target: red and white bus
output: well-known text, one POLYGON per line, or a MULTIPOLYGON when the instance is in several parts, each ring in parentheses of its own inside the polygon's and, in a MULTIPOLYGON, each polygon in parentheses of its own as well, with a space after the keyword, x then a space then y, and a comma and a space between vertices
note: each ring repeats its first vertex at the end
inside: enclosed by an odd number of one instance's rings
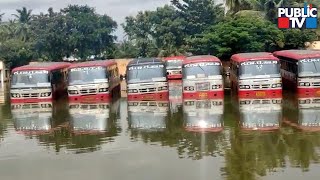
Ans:
POLYGON ((223 131, 223 123, 224 103, 224 99, 215 99, 213 100, 184 100, 183 109, 184 128, 188 131, 193 132, 219 132, 223 131))
POLYGON ((183 56, 174 56, 172 57, 168 57, 164 58, 165 63, 166 67, 167 77, 169 80, 172 79, 182 79, 182 64, 184 60, 187 57, 183 56))
POLYGON ((97 61, 91 61, 79 63, 74 64, 69 67, 68 82, 68 93, 70 101, 105 101, 110 99, 113 93, 120 93, 120 79, 117 64, 114 60, 99 60, 97 61))
POLYGON ((272 53, 262 52, 257 52, 253 53, 242 53, 236 54, 231 57, 230 68, 230 74, 231 88, 237 93, 239 98, 265 98, 270 97, 275 98, 282 97, 282 83, 280 71, 280 63, 279 59, 273 56, 272 53))
POLYGON ((320 96, 320 51, 312 50, 285 50, 281 51, 274 52, 274 55, 280 59, 281 63, 281 70, 284 86, 284 88, 294 90, 301 95, 307 96, 320 96))
POLYGON ((15 68, 12 71, 12 76, 10 93, 11 101, 12 103, 31 102, 51 101, 51 100, 67 94, 67 69, 70 65, 70 63, 58 62, 48 62, 42 63, 27 65, 15 68))
POLYGON ((217 57, 208 55, 201 56, 197 56, 189 57, 184 60, 182 68, 183 76, 183 99, 201 99, 224 98, 224 86, 222 72, 222 63, 217 57))
POLYGON ((247 98, 239 98, 236 107, 239 108, 239 113, 237 117, 239 118, 239 123, 242 130, 249 131, 272 131, 280 129, 280 125, 282 120, 282 98, 269 98, 259 99, 255 98, 251 99, 247 98))
POLYGON ((140 59, 135 59, 129 62, 127 66, 126 74, 127 88, 127 94, 128 100, 138 100, 136 101, 145 100, 150 100, 152 101, 157 100, 161 101, 162 100, 169 100, 168 84, 166 74, 165 66, 164 62, 159 59, 151 58, 138 58, 140 59))

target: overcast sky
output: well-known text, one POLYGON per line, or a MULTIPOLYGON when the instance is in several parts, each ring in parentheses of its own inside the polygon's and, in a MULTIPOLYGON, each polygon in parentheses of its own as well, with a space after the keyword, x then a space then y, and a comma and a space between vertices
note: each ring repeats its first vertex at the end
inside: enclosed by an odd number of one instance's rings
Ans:
POLYGON ((78 4, 82 5, 86 4, 92 7, 94 7, 99 14, 106 14, 112 17, 118 24, 118 28, 115 34, 117 35, 119 40, 121 40, 124 34, 120 24, 124 22, 124 18, 129 15, 135 15, 138 11, 143 10, 153 10, 160 6, 170 3, 170 0, 0 0, 0 12, 5 14, 3 20, 7 20, 14 17, 10 15, 16 12, 15 9, 20 9, 24 6, 28 8, 28 9, 32 9, 34 14, 37 14, 41 12, 47 12, 48 7, 53 7, 54 11, 58 11, 62 8, 66 7, 69 4, 78 4))

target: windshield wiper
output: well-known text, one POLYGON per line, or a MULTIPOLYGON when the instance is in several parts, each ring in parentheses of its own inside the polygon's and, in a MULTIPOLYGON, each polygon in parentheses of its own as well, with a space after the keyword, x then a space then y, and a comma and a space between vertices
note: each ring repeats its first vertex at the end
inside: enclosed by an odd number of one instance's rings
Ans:
POLYGON ((318 70, 315 62, 313 60, 314 67, 315 65, 316 72, 318 72, 318 70))

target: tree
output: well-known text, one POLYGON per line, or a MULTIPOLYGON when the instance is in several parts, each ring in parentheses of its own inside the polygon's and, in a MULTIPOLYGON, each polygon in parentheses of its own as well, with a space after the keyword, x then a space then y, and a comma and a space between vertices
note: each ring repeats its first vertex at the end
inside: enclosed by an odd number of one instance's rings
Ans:
POLYGON ((196 54, 206 54, 210 53, 222 58, 229 58, 233 54, 242 52, 271 51, 283 47, 284 41, 284 37, 282 31, 269 21, 257 18, 241 18, 231 19, 231 18, 217 24, 213 26, 206 32, 202 34, 195 38, 189 40, 192 52, 196 54))
POLYGON ((304 48, 305 46, 305 42, 310 42, 314 41, 318 39, 317 34, 315 30, 307 30, 293 29, 289 29, 287 30, 283 30, 284 35, 285 39, 285 44, 284 48, 287 49, 295 49, 304 48))
POLYGON ((27 8, 25 7, 21 8, 23 9, 19 9, 15 10, 17 11, 17 14, 13 14, 13 16, 14 16, 19 20, 17 21, 23 24, 27 24, 31 21, 32 17, 32 10, 27 10, 27 8))
POLYGON ((3 18, 4 13, 0 13, 0 24, 2 21, 2 16, 3 18))
POLYGON ((185 19, 186 25, 185 31, 187 35, 192 36, 196 34, 202 33, 208 26, 213 25, 221 21, 224 17, 224 9, 221 4, 217 4, 219 5, 214 4, 214 0, 171 0, 172 3, 177 10, 180 16, 181 17, 185 19))

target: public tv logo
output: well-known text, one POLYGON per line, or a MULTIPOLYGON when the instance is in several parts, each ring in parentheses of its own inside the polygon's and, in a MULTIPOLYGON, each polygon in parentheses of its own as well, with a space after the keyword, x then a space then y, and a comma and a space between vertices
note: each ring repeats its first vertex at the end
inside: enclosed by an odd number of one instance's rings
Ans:
POLYGON ((296 29, 294 28, 301 29, 316 29, 317 27, 317 8, 311 6, 313 5, 311 4, 304 3, 304 7, 302 8, 290 8, 284 7, 278 8, 278 28, 283 29, 287 29, 291 28, 296 29))

